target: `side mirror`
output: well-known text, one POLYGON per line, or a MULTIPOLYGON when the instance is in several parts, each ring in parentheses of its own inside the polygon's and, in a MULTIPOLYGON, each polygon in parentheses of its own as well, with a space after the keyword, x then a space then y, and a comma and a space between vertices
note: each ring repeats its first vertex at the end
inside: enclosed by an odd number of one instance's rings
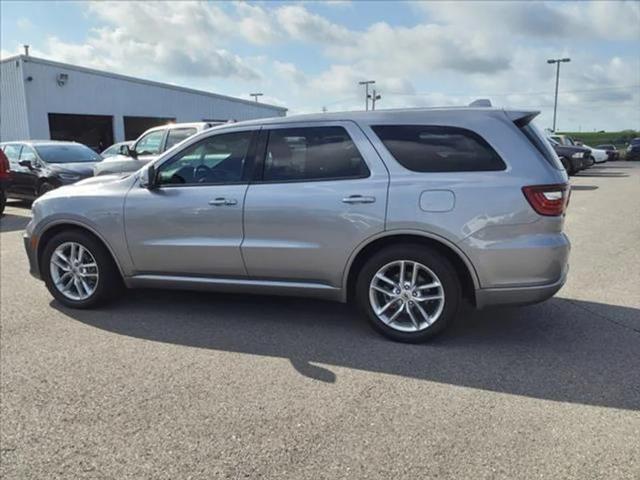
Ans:
POLYGON ((153 165, 150 165, 143 168, 140 172, 140 186, 147 189, 152 190, 156 185, 156 173, 155 169, 153 165))
POLYGON ((121 154, 127 156, 134 158, 137 158, 137 154, 136 150, 132 148, 128 145, 123 145, 121 148, 121 154))
POLYGON ((32 164, 31 160, 21 160, 18 162, 20 166, 25 167, 31 169, 33 168, 33 164, 32 164))

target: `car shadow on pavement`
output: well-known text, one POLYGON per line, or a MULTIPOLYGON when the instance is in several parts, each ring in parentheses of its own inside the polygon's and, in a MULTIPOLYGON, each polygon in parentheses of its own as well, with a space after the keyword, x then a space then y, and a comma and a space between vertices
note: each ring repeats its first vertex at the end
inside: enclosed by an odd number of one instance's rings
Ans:
POLYGON ((640 309, 558 298, 534 306, 477 311, 465 306, 457 322, 443 334, 427 344, 415 345, 395 343, 377 335, 349 306, 315 300, 275 297, 230 295, 190 292, 140 290, 130 292, 120 301, 102 310, 70 310, 53 301, 51 305, 66 315, 91 326, 131 337, 198 348, 288 358, 297 373, 329 384, 340 380, 331 366, 383 373, 534 398, 624 409, 640 410, 640 309))
POLYGON ((582 172, 576 174, 576 177, 602 177, 619 178, 623 178, 628 177, 631 175, 621 172, 600 172, 589 170, 587 174, 582 172))
POLYGON ((590 185, 572 185, 571 188, 572 191, 591 191, 595 190, 599 188, 598 186, 590 185))
POLYGON ((30 221, 30 217, 28 217, 4 213, 0 218, 0 232, 10 232, 20 230, 24 230, 29 221, 30 221))

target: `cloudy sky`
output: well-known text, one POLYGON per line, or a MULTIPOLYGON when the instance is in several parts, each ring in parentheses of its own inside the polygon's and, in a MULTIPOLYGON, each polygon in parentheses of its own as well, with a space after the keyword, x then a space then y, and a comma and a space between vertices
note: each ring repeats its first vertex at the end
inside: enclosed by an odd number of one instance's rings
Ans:
POLYGON ((548 58, 571 57, 572 61, 561 66, 558 129, 587 131, 640 128, 640 2, 445 2, 231 2, 0 2, 2 58, 20 52, 24 43, 31 44, 31 55, 247 98, 249 92, 262 91, 266 102, 287 106, 291 113, 363 109, 364 95, 357 81, 374 79, 382 97, 380 108, 412 106, 464 105, 476 98, 490 98, 495 105, 541 109, 540 125, 551 126, 555 67, 545 63, 548 58))

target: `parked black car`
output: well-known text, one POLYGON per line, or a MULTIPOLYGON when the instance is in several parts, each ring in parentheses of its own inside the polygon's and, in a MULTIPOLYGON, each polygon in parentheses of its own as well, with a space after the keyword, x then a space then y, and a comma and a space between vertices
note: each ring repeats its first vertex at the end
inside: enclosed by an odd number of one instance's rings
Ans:
POLYGON ((640 137, 633 139, 629 145, 626 150, 625 159, 629 161, 640 160, 640 137))
POLYGON ((594 148, 598 149, 605 150, 608 156, 607 161, 610 161, 619 160, 620 156, 619 152, 613 144, 605 144, 601 145, 598 145, 594 148))
POLYGON ((6 188, 6 197, 32 200, 52 189, 93 176, 93 168, 96 163, 102 160, 100 155, 84 145, 73 142, 47 141, 31 141, 9 142, 0 145, 9 162, 11 179, 6 188))
POLYGON ((559 143, 551 138, 548 139, 569 175, 574 175, 580 171, 593 165, 594 162, 591 156, 591 150, 583 147, 572 145, 563 145, 559 143))

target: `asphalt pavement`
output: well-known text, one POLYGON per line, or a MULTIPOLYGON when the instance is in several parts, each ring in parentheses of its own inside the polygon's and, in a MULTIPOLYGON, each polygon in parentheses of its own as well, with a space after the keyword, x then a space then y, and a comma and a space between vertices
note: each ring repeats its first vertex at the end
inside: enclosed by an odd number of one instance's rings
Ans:
POLYGON ((640 479, 640 163, 617 162, 599 165, 575 177, 566 228, 573 243, 569 281, 553 300, 527 307, 476 311, 466 308, 452 329, 424 346, 397 344, 378 336, 348 306, 314 300, 149 290, 131 291, 120 301, 95 311, 73 311, 54 302, 41 282, 30 277, 20 235, 29 218, 29 206, 11 201, 0 223, 0 446, 2 479, 70 478, 113 479, 261 478, 288 479, 517 479, 640 479))

